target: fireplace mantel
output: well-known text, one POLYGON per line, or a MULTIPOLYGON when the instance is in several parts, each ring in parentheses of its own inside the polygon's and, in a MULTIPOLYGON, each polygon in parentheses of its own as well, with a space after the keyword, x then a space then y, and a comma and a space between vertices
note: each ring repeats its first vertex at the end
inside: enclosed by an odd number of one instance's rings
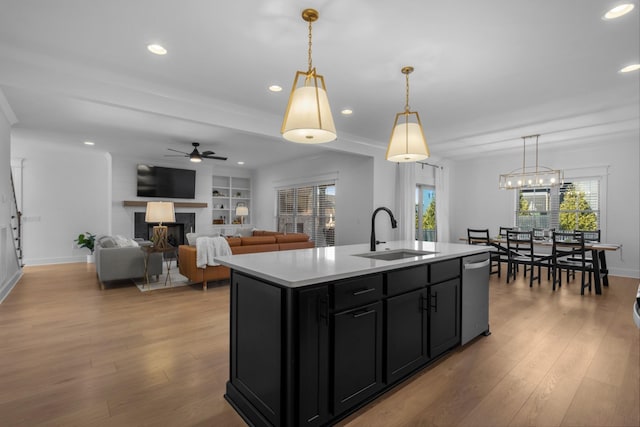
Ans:
MULTIPOLYGON (((209 205, 205 202, 174 202, 174 207, 179 208, 177 207, 184 208, 205 208, 209 205)), ((128 201, 123 201, 123 206, 128 207, 146 207, 148 201, 128 201)))

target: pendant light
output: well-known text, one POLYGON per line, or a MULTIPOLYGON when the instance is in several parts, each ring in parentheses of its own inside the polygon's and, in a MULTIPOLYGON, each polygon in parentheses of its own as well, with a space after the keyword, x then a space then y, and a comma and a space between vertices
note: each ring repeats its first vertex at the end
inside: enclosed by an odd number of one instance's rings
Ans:
POLYGON ((553 187, 563 184, 564 180, 564 173, 560 170, 556 170, 543 166, 539 166, 538 161, 538 141, 540 134, 523 136, 523 154, 522 167, 514 170, 506 174, 499 175, 499 189, 515 189, 545 187, 553 187), (530 138, 535 138, 535 166, 526 166, 526 140, 530 138))
POLYGON ((425 139, 421 122, 418 113, 410 111, 409 102, 409 74, 413 72, 414 68, 410 66, 406 66, 401 69, 406 79, 406 100, 404 112, 397 113, 395 119, 391 136, 386 154, 386 159, 395 162, 413 162, 423 160, 430 156, 429 150, 425 139))
POLYGON ((319 16, 317 11, 313 9, 305 9, 302 13, 303 20, 307 22, 309 30, 308 39, 308 71, 297 71, 292 88, 281 129, 281 133, 285 139, 293 142, 310 144, 330 142, 336 139, 336 131, 327 95, 323 76, 317 74, 312 62, 312 23, 316 21, 319 16), (297 87, 300 79, 301 86, 297 87))

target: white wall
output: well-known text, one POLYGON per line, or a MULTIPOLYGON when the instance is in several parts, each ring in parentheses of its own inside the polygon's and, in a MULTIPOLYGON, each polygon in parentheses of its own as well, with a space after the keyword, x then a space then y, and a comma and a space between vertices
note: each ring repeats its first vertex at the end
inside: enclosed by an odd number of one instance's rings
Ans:
POLYGON ((11 227, 12 198, 13 198, 10 181, 11 166, 10 131, 11 122, 16 120, 4 97, 4 94, 0 90, 0 303, 5 298, 19 279, 21 275, 21 269, 16 255, 11 227))
POLYGON ((75 247, 74 240, 81 232, 104 233, 109 229, 108 180, 109 158, 103 154, 97 153, 90 148, 80 145, 75 149, 51 148, 45 141, 23 135, 13 135, 11 156, 23 159, 22 179, 23 191, 23 257, 25 265, 32 265, 84 261, 88 250, 75 247))
MULTIPOLYGON (((276 230, 276 187, 308 182, 308 177, 337 176, 336 195, 336 243, 341 245, 368 242, 370 230, 370 217, 376 198, 374 194, 374 160, 370 157, 334 151, 328 151, 322 154, 279 164, 256 171, 254 183, 254 195, 253 200, 255 213, 253 220, 255 227, 272 230, 276 230)), ((393 202, 393 192, 389 191, 389 199, 393 202)), ((384 203, 390 203, 383 198, 378 198, 384 203)))
MULTIPOLYGON (((635 135, 613 137, 587 145, 578 145, 560 150, 550 147, 540 148, 540 164, 552 168, 564 169, 566 174, 577 176, 590 170, 607 170, 606 187, 601 189, 605 196, 601 207, 603 240, 624 245, 622 251, 606 253, 610 274, 640 278, 640 189, 640 150, 639 135, 635 135)), ((516 151, 507 155, 477 158, 464 161, 452 162, 452 179, 450 204, 452 239, 466 236, 466 228, 489 228, 491 233, 497 233, 499 226, 509 226, 514 224, 515 191, 498 190, 498 176, 521 166, 522 154, 516 151)))

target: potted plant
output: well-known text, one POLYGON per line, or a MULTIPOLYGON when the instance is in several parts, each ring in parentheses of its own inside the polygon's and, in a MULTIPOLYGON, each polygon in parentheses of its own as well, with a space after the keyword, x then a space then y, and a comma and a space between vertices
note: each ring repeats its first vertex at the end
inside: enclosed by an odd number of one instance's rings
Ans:
POLYGON ((80 248, 87 248, 90 250, 90 254, 87 257, 87 263, 94 263, 94 254, 93 256, 94 251, 95 239, 96 235, 88 232, 84 233, 80 233, 78 237, 74 240, 80 248))

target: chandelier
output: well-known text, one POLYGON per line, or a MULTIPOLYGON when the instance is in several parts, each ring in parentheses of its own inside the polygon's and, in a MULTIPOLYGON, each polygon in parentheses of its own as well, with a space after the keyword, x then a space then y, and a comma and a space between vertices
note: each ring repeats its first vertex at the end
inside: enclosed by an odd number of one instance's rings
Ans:
POLYGON ((513 189, 530 188, 551 187, 561 185, 564 179, 563 171, 559 170, 555 170, 538 164, 538 141, 540 134, 523 136, 523 154, 522 167, 514 170, 506 174, 499 175, 499 189, 513 189), (530 138, 535 138, 535 166, 526 166, 526 141, 530 138))

